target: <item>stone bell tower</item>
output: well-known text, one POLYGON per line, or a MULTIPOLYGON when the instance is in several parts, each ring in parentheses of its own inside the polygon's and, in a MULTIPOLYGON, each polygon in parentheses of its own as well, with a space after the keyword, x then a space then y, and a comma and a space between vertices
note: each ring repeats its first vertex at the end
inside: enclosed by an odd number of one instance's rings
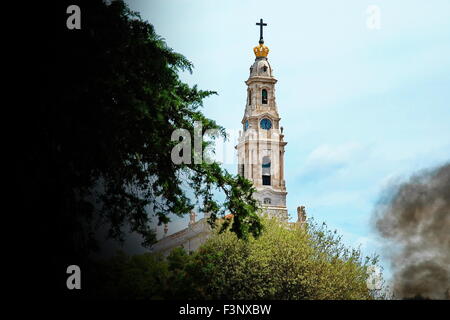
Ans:
POLYGON ((283 129, 280 125, 280 119, 275 97, 275 85, 277 81, 273 75, 273 71, 267 58, 270 49, 264 45, 262 28, 266 25, 261 19, 259 24, 260 28, 260 36, 259 45, 253 49, 256 57, 255 61, 250 68, 250 75, 246 82, 247 88, 247 98, 244 115, 241 122, 244 130, 240 132, 238 143, 236 147, 238 155, 238 173, 253 182, 254 186, 257 190, 255 197, 260 203, 266 213, 284 220, 289 219, 286 204, 286 190, 284 176, 284 155, 286 142, 284 140, 283 129))

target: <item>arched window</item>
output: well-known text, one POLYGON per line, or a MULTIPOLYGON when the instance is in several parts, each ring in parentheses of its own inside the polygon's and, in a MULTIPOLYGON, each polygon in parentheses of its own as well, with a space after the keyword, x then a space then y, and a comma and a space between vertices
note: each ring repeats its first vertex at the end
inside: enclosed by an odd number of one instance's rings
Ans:
POLYGON ((262 89, 262 104, 267 104, 268 102, 268 94, 266 89, 262 89))
POLYGON ((262 184, 265 185, 271 185, 271 164, 270 157, 266 156, 264 156, 262 162, 262 184))
POLYGON ((251 98, 252 94, 252 90, 249 90, 248 93, 248 105, 251 105, 252 101, 251 98))
POLYGON ((263 202, 265 203, 263 204, 271 204, 271 199, 269 198, 264 198, 263 202))

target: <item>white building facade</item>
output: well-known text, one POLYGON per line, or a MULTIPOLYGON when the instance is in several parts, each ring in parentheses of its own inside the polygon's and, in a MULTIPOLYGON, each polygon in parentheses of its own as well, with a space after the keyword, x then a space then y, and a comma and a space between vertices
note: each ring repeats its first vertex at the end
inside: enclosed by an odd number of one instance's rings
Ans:
POLYGON ((190 220, 187 228, 179 231, 168 236, 166 236, 168 229, 167 225, 165 226, 164 233, 164 237, 157 242, 152 248, 152 252, 159 252, 167 257, 173 249, 178 247, 182 248, 187 252, 192 252, 198 249, 206 240, 211 234, 212 230, 210 226, 207 221, 206 217, 196 221, 195 220, 196 215, 195 212, 190 212, 190 220))

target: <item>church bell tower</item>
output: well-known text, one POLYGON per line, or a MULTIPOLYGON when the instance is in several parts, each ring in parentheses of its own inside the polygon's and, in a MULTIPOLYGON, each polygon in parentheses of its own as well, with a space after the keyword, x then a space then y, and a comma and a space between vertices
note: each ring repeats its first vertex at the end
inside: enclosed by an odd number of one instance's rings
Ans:
POLYGON ((267 57, 270 49, 264 45, 263 34, 263 27, 267 25, 262 19, 256 24, 260 26, 260 36, 259 45, 253 49, 256 58, 250 69, 250 75, 246 82, 247 88, 247 98, 244 115, 242 119, 242 128, 236 148, 238 156, 238 173, 253 182, 257 192, 253 195, 261 204, 263 211, 270 215, 285 220, 289 219, 286 204, 286 190, 284 176, 284 155, 286 142, 284 140, 283 129, 280 125, 280 119, 275 97, 275 85, 277 81, 273 75, 273 71, 267 57))

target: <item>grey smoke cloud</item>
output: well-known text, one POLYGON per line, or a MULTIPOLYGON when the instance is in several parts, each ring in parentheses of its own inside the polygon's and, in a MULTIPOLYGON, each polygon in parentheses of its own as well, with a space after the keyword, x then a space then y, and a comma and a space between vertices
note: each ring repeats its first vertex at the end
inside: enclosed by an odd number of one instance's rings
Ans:
POLYGON ((384 240, 385 248, 384 252, 389 258, 393 272, 393 292, 395 298, 415 298, 419 297, 433 299, 450 299, 450 162, 442 166, 422 172, 412 177, 407 181, 392 187, 383 195, 374 213, 375 221, 375 227, 384 240))

